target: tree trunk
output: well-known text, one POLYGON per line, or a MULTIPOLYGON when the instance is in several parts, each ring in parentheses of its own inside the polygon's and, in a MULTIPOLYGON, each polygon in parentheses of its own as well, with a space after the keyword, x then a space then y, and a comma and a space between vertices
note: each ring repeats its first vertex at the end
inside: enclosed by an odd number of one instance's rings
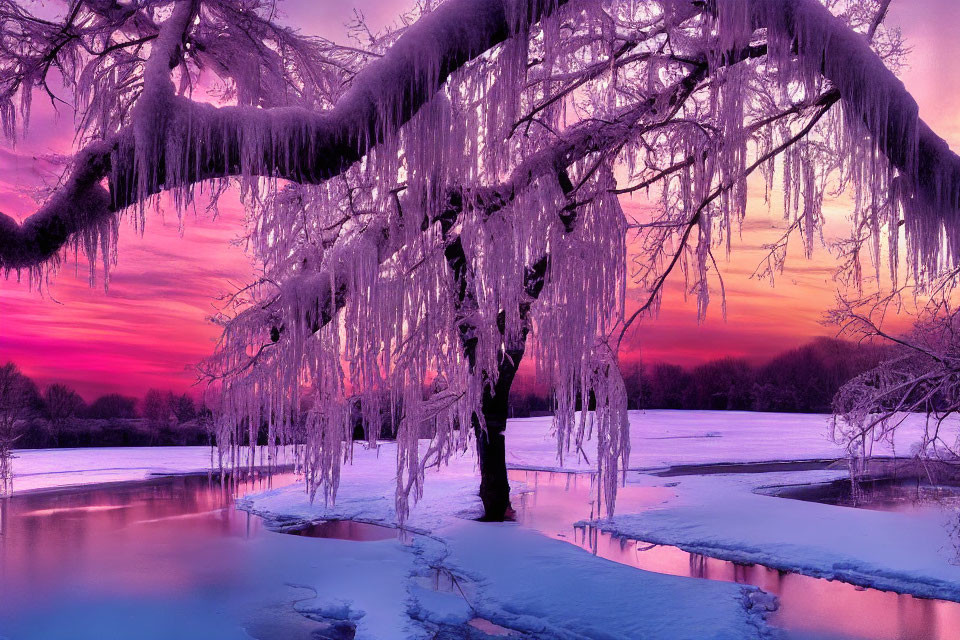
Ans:
POLYGON ((484 509, 483 521, 504 521, 512 510, 509 494, 510 490, 505 460, 505 417, 493 416, 484 411, 487 428, 486 432, 481 429, 479 420, 474 417, 474 426, 481 477, 479 493, 484 509))
POLYGON ((524 348, 509 351, 507 357, 501 356, 497 383, 492 388, 488 387, 484 392, 482 400, 482 409, 486 430, 481 427, 480 420, 474 415, 473 426, 476 439, 481 478, 479 494, 484 507, 483 521, 494 521, 499 522, 514 517, 510 501, 510 489, 505 458, 505 439, 504 434, 508 413, 508 402, 510 390, 520 361, 524 353, 524 348))

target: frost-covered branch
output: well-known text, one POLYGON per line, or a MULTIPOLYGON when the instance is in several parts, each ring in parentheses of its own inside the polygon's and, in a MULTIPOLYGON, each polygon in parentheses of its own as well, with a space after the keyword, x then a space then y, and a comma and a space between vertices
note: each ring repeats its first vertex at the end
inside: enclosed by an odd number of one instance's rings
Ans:
MULTIPOLYGON (((216 108, 180 99, 170 106, 170 123, 152 133, 165 143, 155 145, 156 156, 136 162, 134 135, 125 129, 77 157, 73 170, 84 179, 70 182, 89 183, 92 176, 110 180, 110 207, 81 215, 62 205, 73 197, 52 199, 21 226, 7 216, 0 218, 0 267, 29 268, 47 260, 67 241, 91 225, 164 189, 187 189, 196 182, 236 175, 281 177, 304 183, 318 183, 340 173, 415 113, 434 94, 452 72, 524 26, 513 25, 505 4, 496 0, 450 0, 412 26, 381 59, 377 59, 355 77, 350 89, 330 112, 316 113, 295 109, 216 108), (144 175, 146 165, 157 175, 144 175)), ((854 117, 861 119, 891 163, 906 175, 905 201, 920 214, 908 218, 908 230, 927 237, 936 227, 948 232, 949 217, 940 214, 960 207, 960 160, 917 116, 917 105, 897 78, 887 70, 865 40, 814 0, 779 0, 751 3, 753 26, 782 32, 780 36, 836 86, 854 117)), ((519 14, 527 26, 555 10, 555 1, 530 0, 519 14)), ((933 247, 916 248, 920 257, 930 261, 933 247)), ((78 195, 86 199, 95 195, 85 186, 78 195)))
POLYGON ((884 306, 884 299, 843 304, 833 315, 844 333, 865 340, 878 340, 890 346, 890 356, 877 367, 861 374, 842 386, 834 399, 834 438, 846 446, 849 454, 854 486, 866 471, 873 444, 882 440, 891 440, 908 416, 919 413, 926 416, 922 438, 910 452, 922 462, 931 459, 955 463, 960 453, 960 434, 954 426, 946 428, 946 419, 960 411, 960 336, 957 311, 946 298, 938 297, 927 305, 911 330, 902 334, 893 334, 882 328, 873 315, 884 306))
MULTIPOLYGON (((371 62, 353 78, 350 88, 329 111, 313 112, 300 108, 216 107, 177 97, 159 105, 149 101, 140 117, 143 128, 128 127, 79 155, 72 171, 82 178, 74 194, 90 198, 91 184, 108 179, 111 197, 108 204, 81 214, 63 204, 73 198, 52 198, 40 211, 20 224, 0 213, 0 269, 31 268, 49 259, 63 244, 94 221, 100 221, 163 190, 187 190, 202 181, 233 176, 265 176, 315 184, 340 174, 386 137, 391 136, 437 92, 449 75, 477 56, 565 4, 567 0, 528 0, 522 7, 500 0, 449 0, 406 30, 385 55, 371 62), (138 130, 140 139, 149 136, 155 143, 137 148, 138 130)), ((171 41, 164 44, 165 50, 179 44, 182 25, 171 25, 171 41)), ((167 72, 163 65, 174 51, 165 51, 153 68, 167 72)), ((186 17, 192 3, 180 2, 188 7, 178 15, 186 17)))
MULTIPOLYGON (((574 125, 555 142, 521 162, 506 181, 494 186, 454 187, 445 196, 446 207, 431 221, 439 226, 448 251, 460 241, 458 233, 450 233, 465 212, 472 212, 485 221, 508 207, 530 186, 544 177, 556 176, 568 200, 557 213, 567 233, 572 230, 575 220, 573 185, 565 186, 567 169, 590 155, 625 144, 628 140, 665 121, 667 115, 676 111, 706 73, 708 64, 702 59, 692 72, 655 99, 625 109, 610 119, 588 120, 574 125)), ((305 326, 314 334, 333 319, 334 314, 346 304, 352 267, 351 257, 359 253, 356 244, 367 243, 381 265, 403 247, 389 219, 383 218, 360 225, 342 238, 334 251, 345 258, 332 261, 333 267, 318 273, 306 273, 289 280, 284 287, 287 296, 301 298, 300 306, 305 310, 305 326), (303 301, 298 291, 317 291, 318 297, 313 301, 303 301), (333 285, 318 287, 314 284, 328 282, 333 285)), ((284 330, 272 326, 278 340, 284 330)), ((280 297, 271 298, 269 307, 279 303, 280 297)), ((541 256, 533 262, 538 264, 547 258, 541 256)), ((462 246, 452 249, 456 253, 462 253, 462 246)))
MULTIPOLYGON (((753 2, 753 19, 756 26, 783 31, 809 73, 822 73, 840 93, 848 117, 862 122, 877 147, 900 173, 902 182, 898 187, 904 208, 907 237, 911 239, 911 254, 918 264, 936 272, 936 264, 953 263, 960 254, 960 227, 955 223, 960 209, 960 158, 919 116, 919 106, 901 82, 869 47, 869 40, 877 29, 871 24, 868 39, 851 29, 816 0, 775 0, 771 2, 753 2), (940 256, 940 238, 946 236, 949 255, 940 256)), ((882 7, 878 14, 881 20, 886 9, 882 7)))

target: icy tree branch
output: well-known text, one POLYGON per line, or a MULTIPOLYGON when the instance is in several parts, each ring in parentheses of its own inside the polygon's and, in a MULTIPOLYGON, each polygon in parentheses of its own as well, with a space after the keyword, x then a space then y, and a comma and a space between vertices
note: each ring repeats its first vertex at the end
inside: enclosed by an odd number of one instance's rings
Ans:
POLYGON ((799 58, 816 56, 820 58, 820 71, 839 91, 845 107, 859 115, 882 151, 891 163, 913 182, 910 189, 923 200, 925 205, 941 209, 945 223, 955 225, 960 211, 960 158, 919 116, 919 107, 904 85, 871 49, 867 38, 849 28, 840 18, 833 16, 825 6, 815 0, 753 0, 756 27, 772 27, 771 22, 783 20, 782 28, 793 37, 799 58), (883 118, 878 118, 871 112, 871 105, 878 104, 878 99, 887 107, 883 118))
MULTIPOLYGON (((588 120, 573 126, 554 143, 519 163, 506 182, 493 186, 453 189, 447 195, 447 206, 433 222, 439 223, 445 238, 446 252, 452 252, 448 258, 464 265, 467 261, 458 235, 451 232, 466 208, 481 211, 484 218, 488 218, 514 202, 517 196, 539 179, 552 175, 557 176, 566 195, 570 196, 573 188, 565 174, 568 168, 592 154, 624 144, 630 137, 639 135, 648 128, 659 124, 679 107, 704 77, 708 68, 706 62, 701 62, 684 78, 662 94, 640 104, 623 109, 618 116, 609 120, 588 120), (651 124, 643 124, 651 115, 655 116, 651 124)), ((352 267, 350 256, 354 255, 357 243, 367 243, 374 247, 378 262, 382 264, 400 249, 400 242, 388 221, 382 219, 360 226, 346 236, 336 251, 335 266, 318 273, 306 274, 292 278, 283 288, 293 290, 316 291, 319 295, 305 306, 309 310, 305 322, 311 333, 315 333, 331 321, 335 314, 346 304, 352 267), (333 283, 314 287, 309 283, 333 283)), ((575 211, 560 210, 557 217, 569 234, 576 220, 575 211)), ((543 255, 530 266, 531 273, 539 273, 546 268, 548 257, 543 255)), ((735 58, 740 60, 755 56, 760 51, 748 47, 735 58)), ((458 279, 461 296, 468 296, 465 280, 458 279)), ((278 340, 281 332, 278 328, 274 334, 278 340)))
POLYGON ((0 213, 0 269, 31 268, 49 259, 74 235, 94 221, 100 221, 165 189, 180 189, 205 180, 241 175, 281 177, 301 183, 318 183, 338 175, 415 114, 439 90, 450 74, 481 54, 554 11, 568 0, 527 0, 523 15, 527 24, 512 25, 508 0, 448 0, 409 28, 384 56, 368 64, 333 109, 320 113, 294 108, 215 107, 180 98, 174 100, 155 134, 159 139, 154 156, 137 163, 135 128, 127 127, 109 140, 79 154, 73 171, 80 179, 70 178, 73 189, 56 196, 21 225, 0 213), (109 179, 111 199, 96 210, 78 211, 67 205, 77 196, 89 200, 100 180, 109 179), (200 141, 191 134, 199 129, 206 133, 200 141), (171 150, 185 151, 180 159, 170 156, 171 150), (148 165, 151 176, 141 175, 148 165))
MULTIPOLYGON (((179 98, 169 107, 171 114, 158 133, 164 144, 156 144, 155 155, 137 162, 134 132, 130 127, 78 154, 71 175, 59 192, 22 224, 0 213, 0 268, 9 269, 30 268, 51 259, 64 244, 88 228, 108 221, 112 214, 165 189, 180 189, 204 180, 240 175, 275 176, 303 183, 319 183, 343 171, 418 111, 454 71, 508 37, 512 30, 505 0, 449 0, 407 30, 384 57, 369 64, 356 78, 351 88, 331 111, 316 113, 294 108, 213 107, 179 98), (104 200, 100 181, 109 180, 110 200, 104 200), (201 128, 207 134, 199 141, 189 131, 201 128), (185 149, 180 159, 173 159, 167 151, 185 149), (154 175, 143 176, 146 165, 154 175)), ((874 95, 883 95, 890 107, 884 121, 864 119, 888 159, 914 183, 907 187, 922 200, 925 208, 937 205, 952 213, 939 222, 950 223, 960 205, 960 158, 918 117, 918 107, 901 82, 881 62, 862 35, 851 30, 816 0, 775 0, 771 2, 753 2, 756 27, 768 27, 772 15, 796 38, 798 55, 821 55, 823 39, 830 43, 822 58, 822 73, 838 88, 845 104, 857 112, 874 95), (914 132, 916 144, 905 144, 914 132)), ((530 25, 550 13, 566 0, 528 0, 524 16, 530 25)))

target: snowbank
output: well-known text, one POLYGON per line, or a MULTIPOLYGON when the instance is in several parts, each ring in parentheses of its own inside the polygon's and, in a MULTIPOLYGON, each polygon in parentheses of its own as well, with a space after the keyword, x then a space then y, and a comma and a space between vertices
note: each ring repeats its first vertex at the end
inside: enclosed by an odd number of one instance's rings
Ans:
POLYGON ((411 549, 395 540, 378 542, 356 542, 332 539, 316 539, 271 534, 263 540, 269 552, 262 557, 273 565, 262 569, 268 575, 282 575, 289 585, 309 591, 293 605, 297 612, 310 618, 346 622, 356 627, 356 640, 386 640, 394 638, 425 639, 429 637, 420 624, 407 613, 412 601, 404 596, 410 586, 410 577, 419 571, 417 555, 411 549))
MULTIPOLYGON (((595 556, 565 542, 553 540, 515 524, 478 523, 468 519, 481 513, 472 458, 464 457, 428 477, 423 498, 415 505, 405 526, 413 532, 411 550, 417 556, 408 588, 408 615, 431 625, 463 625, 476 616, 542 638, 570 639, 733 640, 764 637, 763 607, 754 607, 754 601, 766 602, 757 589, 740 585, 674 577, 633 569, 595 556), (455 576, 456 586, 445 592, 429 588, 431 571, 455 576)), ((323 519, 351 519, 396 527, 393 503, 394 445, 386 444, 378 452, 357 450, 354 465, 346 467, 336 505, 307 501, 302 485, 293 485, 240 499, 239 507, 265 517, 275 529, 323 519)), ((337 581, 324 578, 324 586, 315 588, 318 596, 299 607, 328 617, 352 620, 358 624, 358 638, 395 638, 373 632, 384 627, 383 619, 367 620, 361 613, 370 597, 359 593, 355 599, 346 598, 337 581)))
MULTIPOLYGON (((240 499, 239 506, 268 520, 274 528, 284 528, 327 519, 351 520, 393 526, 397 523, 395 504, 396 444, 382 442, 378 450, 367 450, 358 446, 354 453, 354 462, 343 467, 340 485, 335 504, 325 504, 320 494, 312 505, 306 496, 303 483, 298 483, 240 499)), ((482 507, 477 494, 479 479, 472 456, 462 456, 453 459, 450 464, 439 470, 433 469, 427 471, 423 498, 413 507, 404 528, 417 533, 430 533, 449 519, 461 515, 472 518, 482 514, 482 507)))
POLYGON ((94 448, 19 450, 14 452, 13 471, 13 493, 42 489, 107 482, 141 480, 157 473, 192 473, 210 469, 210 447, 119 447, 115 448, 94 448))
POLYGON ((763 637, 763 617, 752 603, 761 593, 755 588, 734 584, 676 577, 643 571, 598 558, 581 549, 561 541, 549 539, 516 525, 459 522, 443 532, 448 554, 443 563, 452 570, 473 580, 477 595, 470 602, 477 614, 498 624, 532 634, 536 638, 611 640, 617 639, 730 640, 763 637))
POLYGON ((146 479, 153 475, 163 475, 205 472, 211 469, 211 448, 203 446, 170 446, 166 447, 124 447, 18 450, 14 451, 13 472, 13 493, 19 493, 35 490, 109 482, 134 481, 146 479))
MULTIPOLYGON (((831 441, 831 416, 820 414, 785 414, 752 412, 651 410, 630 412, 631 432, 630 468, 634 470, 653 470, 671 466, 725 463, 836 459, 846 456, 843 447, 831 441)), ((556 443, 550 432, 551 417, 510 420, 506 432, 508 465, 514 468, 553 470, 590 470, 596 459, 596 441, 592 440, 584 445, 589 464, 580 456, 566 454, 561 465, 556 456, 556 443)), ((873 451, 879 456, 910 455, 910 445, 917 441, 923 425, 923 416, 908 416, 894 443, 879 442, 873 451)), ((952 426, 955 430, 960 422, 952 420, 952 426)))
MULTIPOLYGON (((765 566, 902 593, 960 601, 960 567, 957 563, 960 540, 955 512, 898 513, 821 504, 757 494, 756 490, 767 486, 788 483, 818 482, 841 476, 835 472, 794 472, 790 473, 687 476, 669 479, 674 498, 641 513, 619 513, 611 520, 590 523, 604 531, 649 542, 677 546, 685 550, 735 562, 765 566)), ((665 484, 666 480, 638 474, 629 483, 652 486, 665 484)))

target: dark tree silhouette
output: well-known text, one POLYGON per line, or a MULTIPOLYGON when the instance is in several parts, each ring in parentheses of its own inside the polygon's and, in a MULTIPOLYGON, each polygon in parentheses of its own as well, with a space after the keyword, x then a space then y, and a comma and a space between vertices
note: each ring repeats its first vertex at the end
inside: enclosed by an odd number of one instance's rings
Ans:
POLYGON ((119 394, 107 394, 96 399, 89 405, 85 413, 88 418, 108 420, 113 419, 129 419, 138 417, 137 406, 137 399, 119 394))
POLYGON ((36 387, 30 379, 23 375, 15 364, 8 362, 0 367, 0 495, 6 495, 11 490, 12 482, 11 456, 13 447, 21 436, 20 424, 35 406, 38 395, 36 387))
POLYGON ((86 407, 83 399, 73 390, 62 384, 51 384, 45 391, 43 397, 45 412, 51 426, 54 436, 54 446, 58 443, 59 433, 86 407))

